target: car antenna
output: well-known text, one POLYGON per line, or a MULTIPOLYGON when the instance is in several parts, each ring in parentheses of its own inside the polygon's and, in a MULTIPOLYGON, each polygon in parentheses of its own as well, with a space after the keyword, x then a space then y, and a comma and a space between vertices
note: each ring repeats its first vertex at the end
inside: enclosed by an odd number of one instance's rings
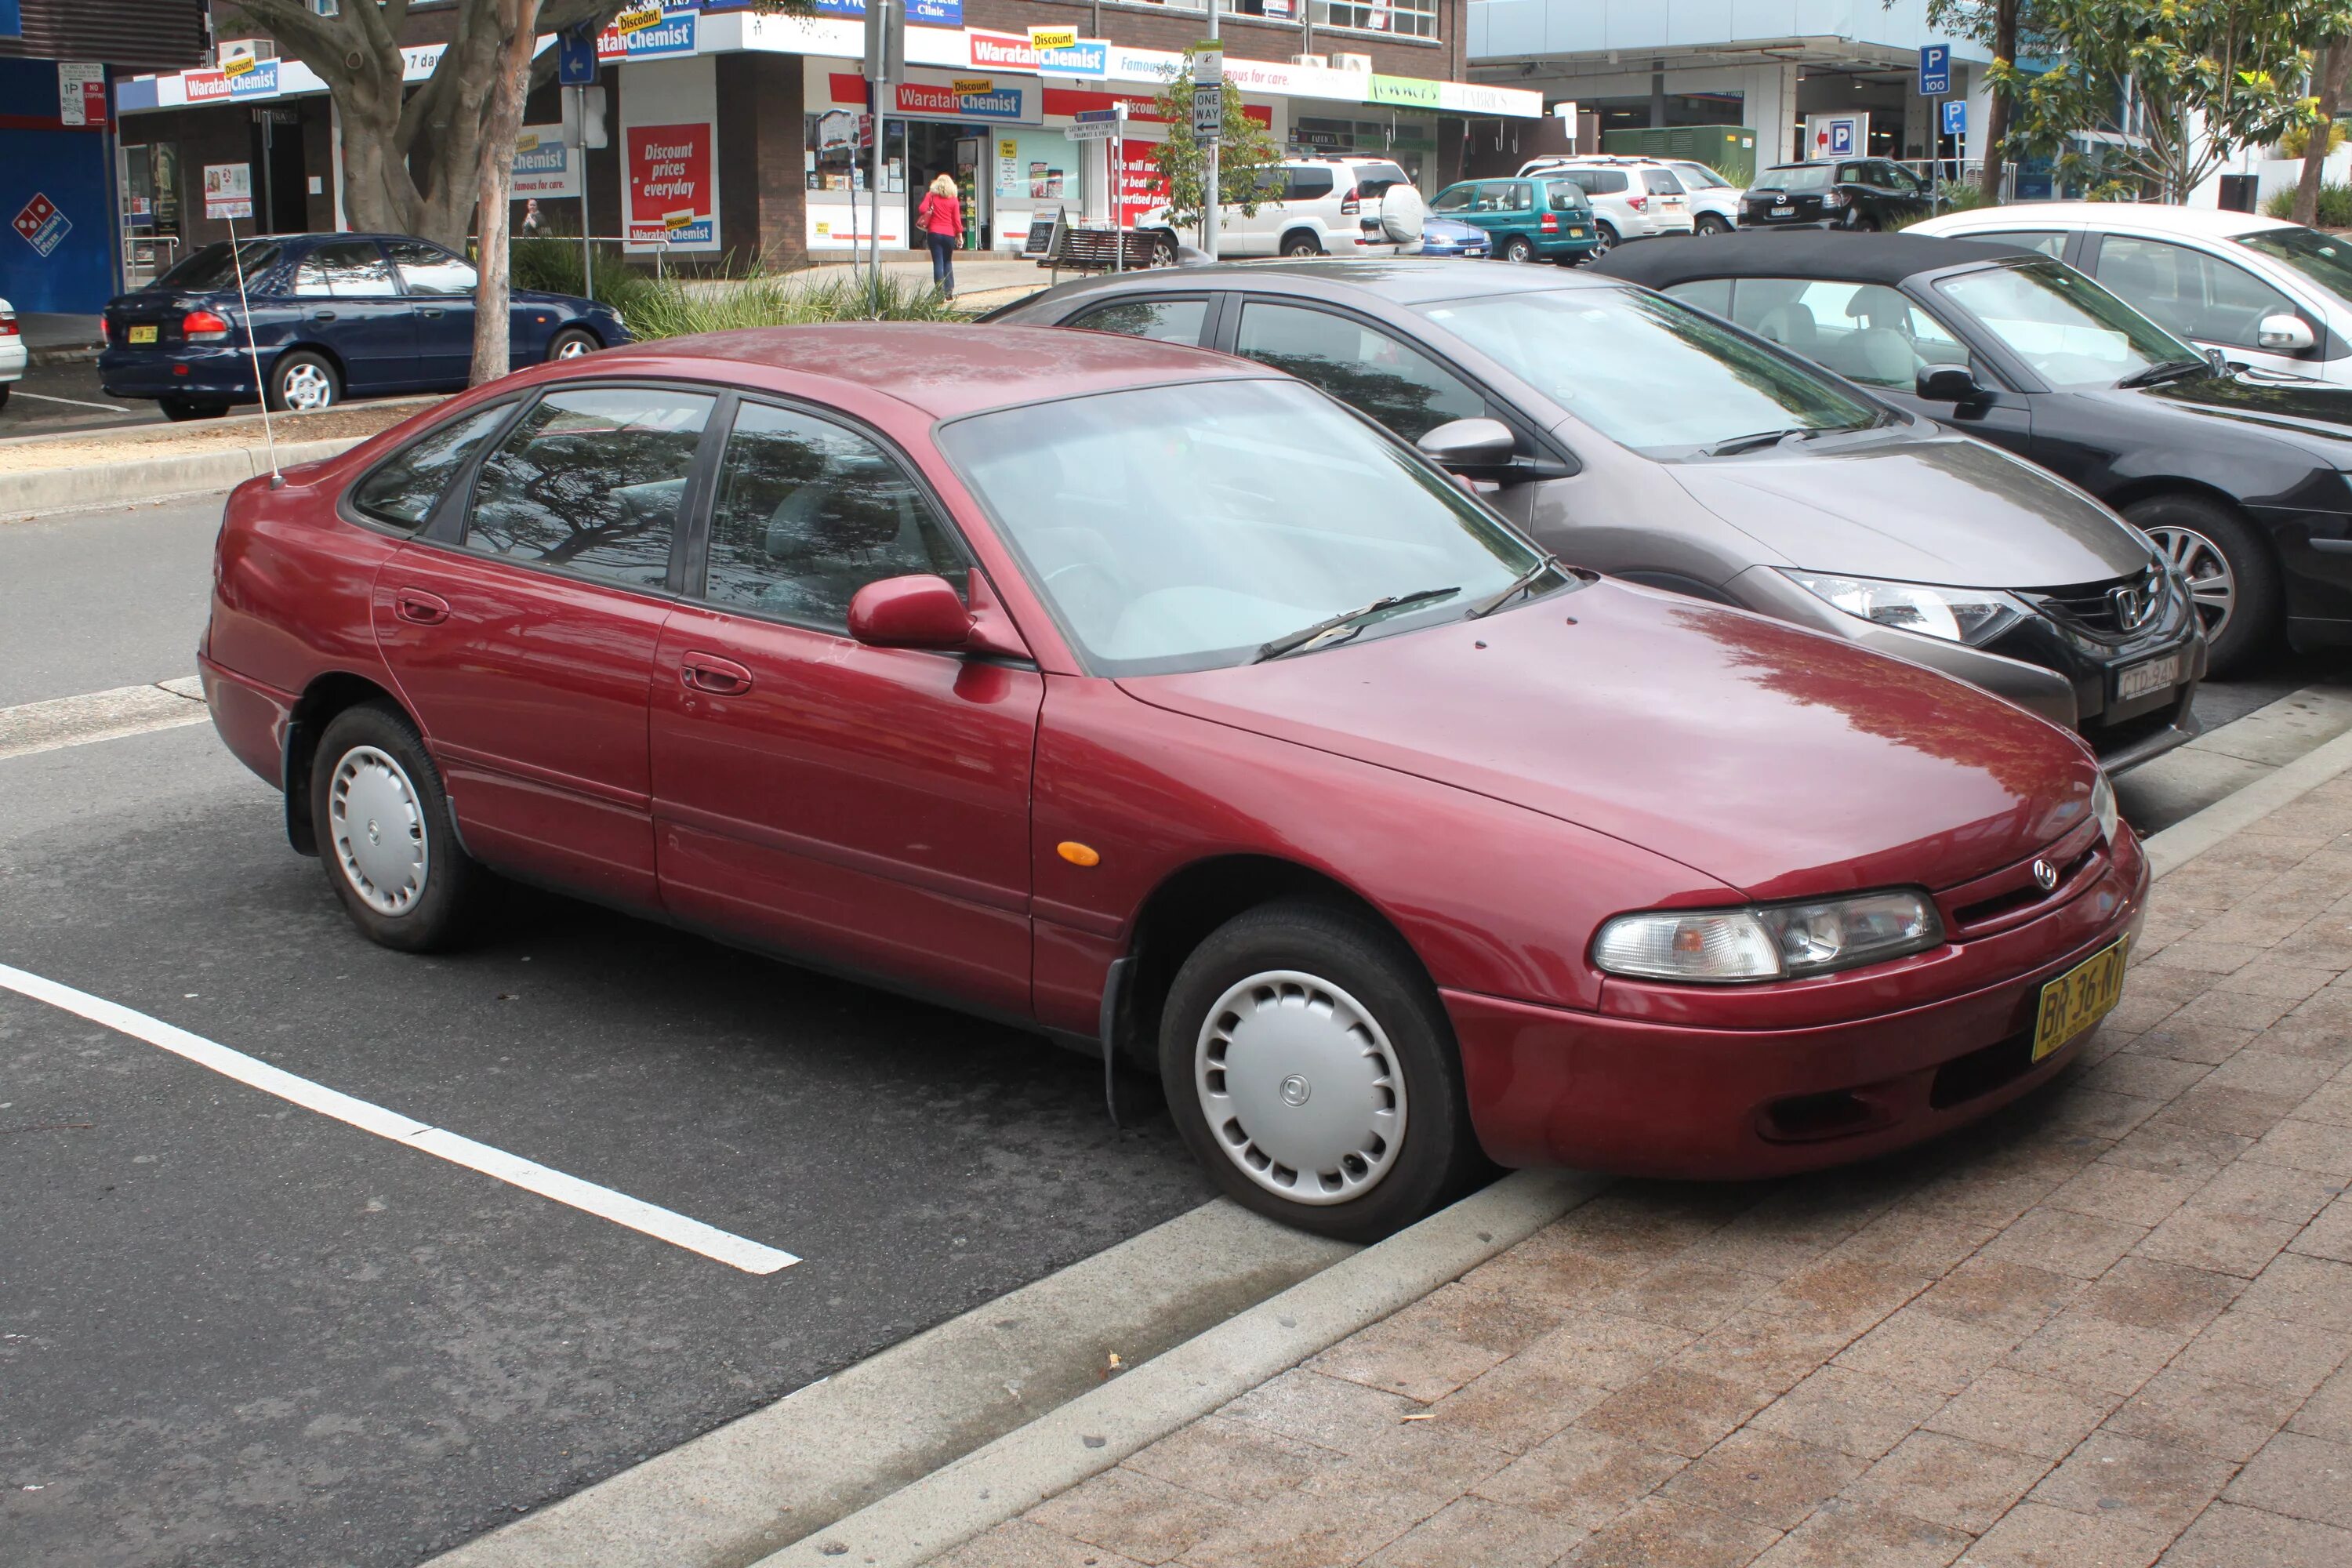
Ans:
POLYGON ((276 456, 268 391, 262 377, 254 325, 241 259, 241 251, 235 234, 234 216, 226 218, 233 264, 237 280, 241 310, 243 313, 257 389, 260 393, 265 430, 265 440, 270 465, 270 489, 283 487, 284 479, 276 456))

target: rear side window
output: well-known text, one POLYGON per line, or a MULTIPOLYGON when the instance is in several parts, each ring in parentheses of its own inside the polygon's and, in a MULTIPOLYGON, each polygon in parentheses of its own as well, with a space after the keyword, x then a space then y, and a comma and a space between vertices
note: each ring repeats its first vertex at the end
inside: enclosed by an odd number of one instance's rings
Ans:
POLYGON ((596 387, 550 392, 483 463, 468 517, 466 544, 478 551, 640 589, 666 585, 673 535, 699 439, 716 400, 710 396, 657 388, 596 387))
POLYGON ((432 430, 366 476, 352 491, 352 505, 370 520, 411 532, 422 527, 433 513, 453 480, 511 412, 512 404, 501 404, 432 430))
POLYGON ((415 295, 450 295, 471 294, 477 289, 478 279, 474 267, 436 246, 412 240, 395 240, 387 245, 407 293, 415 295))
POLYGON ((1452 186, 1442 192, 1430 205, 1430 211, 1443 213, 1468 210, 1471 206, 1476 189, 1475 185, 1465 184, 1452 186))
POLYGON ((280 259, 281 247, 276 241, 247 241, 240 245, 234 258, 226 242, 217 242, 201 247, 152 285, 156 289, 210 293, 236 288, 239 264, 248 281, 280 259))
POLYGON ((1573 211, 1582 209, 1587 204, 1585 194, 1577 183, 1562 180, 1548 182, 1546 205, 1551 211, 1573 211))
POLYGON ((1313 199, 1328 196, 1336 187, 1332 171, 1328 167, 1288 168, 1285 175, 1284 199, 1292 201, 1313 199))
POLYGON ((1731 312, 1732 285, 1729 279, 1704 279, 1674 284, 1664 290, 1669 295, 1717 316, 1728 317, 1731 312))
POLYGON ((1125 300, 1086 312, 1064 323, 1071 327, 1191 345, 1200 344, 1208 302, 1205 298, 1125 300))
POLYGON ((347 241, 320 245, 302 259, 296 272, 294 293, 299 297, 359 298, 393 296, 398 293, 390 267, 373 241, 347 241))
POLYGON ((1618 195, 1626 193, 1629 184, 1623 170, 1608 169, 1578 170, 1576 176, 1577 184, 1591 195, 1618 195))
POLYGON ((1356 192, 1360 198, 1370 199, 1381 195, 1392 185, 1412 183, 1402 168, 1391 163, 1367 163, 1354 169, 1356 192))

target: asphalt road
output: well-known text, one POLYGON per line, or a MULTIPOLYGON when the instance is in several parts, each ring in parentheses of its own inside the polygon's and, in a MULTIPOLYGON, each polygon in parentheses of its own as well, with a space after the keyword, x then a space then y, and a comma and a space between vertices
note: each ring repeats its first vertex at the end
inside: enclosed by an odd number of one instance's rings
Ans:
MULTIPOLYGON (((1117 1132, 1103 1113, 1099 1068, 1027 1037, 551 897, 516 893, 483 943, 458 956, 415 960, 371 946, 346 921, 314 862, 286 848, 278 802, 198 725, 0 761, 0 963, 97 994, 330 1088, 802 1258, 756 1276, 275 1099, 148 1044, 5 991, 0 1007, 0 1563, 149 1565, 409 1564, 1200 1204, 1209 1190, 1161 1116, 1117 1132)), ((0 528, 0 706, 185 673, 201 620, 215 500, 0 528)))
POLYGON ((151 402, 129 402, 110 398, 100 386, 95 364, 85 362, 58 364, 35 364, 16 383, 5 406, 0 406, 0 438, 164 422, 158 405, 151 402))
MULTIPOLYGON (((774 1274, 751 1274, 283 1101, 137 1039, 0 990, 0 1562, 185 1567, 412 1563, 1199 1204, 1208 1187, 1157 1113, 1117 1132, 1102 1114, 1098 1068, 1026 1037, 552 897, 517 892, 479 946, 453 957, 410 959, 368 945, 344 920, 318 868, 285 847, 278 803, 200 724, 0 761, 0 962, 127 1006, 343 1093, 801 1258, 774 1274)), ((218 497, 0 527, 0 707, 186 675, 202 621, 218 497)), ((2258 680, 2207 689, 2200 710, 2215 726, 2328 671, 2290 661, 2258 680)))

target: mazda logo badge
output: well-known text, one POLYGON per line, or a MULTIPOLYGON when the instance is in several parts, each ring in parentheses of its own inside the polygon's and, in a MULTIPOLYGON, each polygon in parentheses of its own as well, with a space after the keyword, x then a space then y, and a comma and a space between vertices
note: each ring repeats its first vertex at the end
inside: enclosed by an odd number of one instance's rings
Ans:
POLYGON ((2032 865, 2032 875, 2037 886, 2045 892, 2053 889, 2059 881, 2059 870, 2044 859, 2038 859, 2032 865))
POLYGON ((2136 631, 2147 624, 2156 610, 2156 596, 2149 589, 2137 584, 2126 584, 2111 589, 2107 595, 2120 628, 2126 632, 2136 631))

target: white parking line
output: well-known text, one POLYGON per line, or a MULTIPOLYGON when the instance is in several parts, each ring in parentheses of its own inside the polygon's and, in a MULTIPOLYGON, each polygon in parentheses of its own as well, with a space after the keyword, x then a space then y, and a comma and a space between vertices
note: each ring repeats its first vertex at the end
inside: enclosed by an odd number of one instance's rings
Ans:
POLYGON ((199 679, 191 675, 166 681, 0 708, 0 760, 100 741, 206 722, 209 717, 199 679))
POLYGON ((401 1144, 483 1173, 744 1271, 763 1276, 800 1261, 794 1256, 379 1107, 286 1072, 260 1060, 116 1004, 0 963, 0 986, 148 1043, 256 1089, 401 1144))
POLYGON ((100 404, 92 401, 70 398, 26 391, 19 386, 15 395, 33 399, 106 411, 111 413, 132 413, 137 411, 129 405, 119 404, 100 404))

